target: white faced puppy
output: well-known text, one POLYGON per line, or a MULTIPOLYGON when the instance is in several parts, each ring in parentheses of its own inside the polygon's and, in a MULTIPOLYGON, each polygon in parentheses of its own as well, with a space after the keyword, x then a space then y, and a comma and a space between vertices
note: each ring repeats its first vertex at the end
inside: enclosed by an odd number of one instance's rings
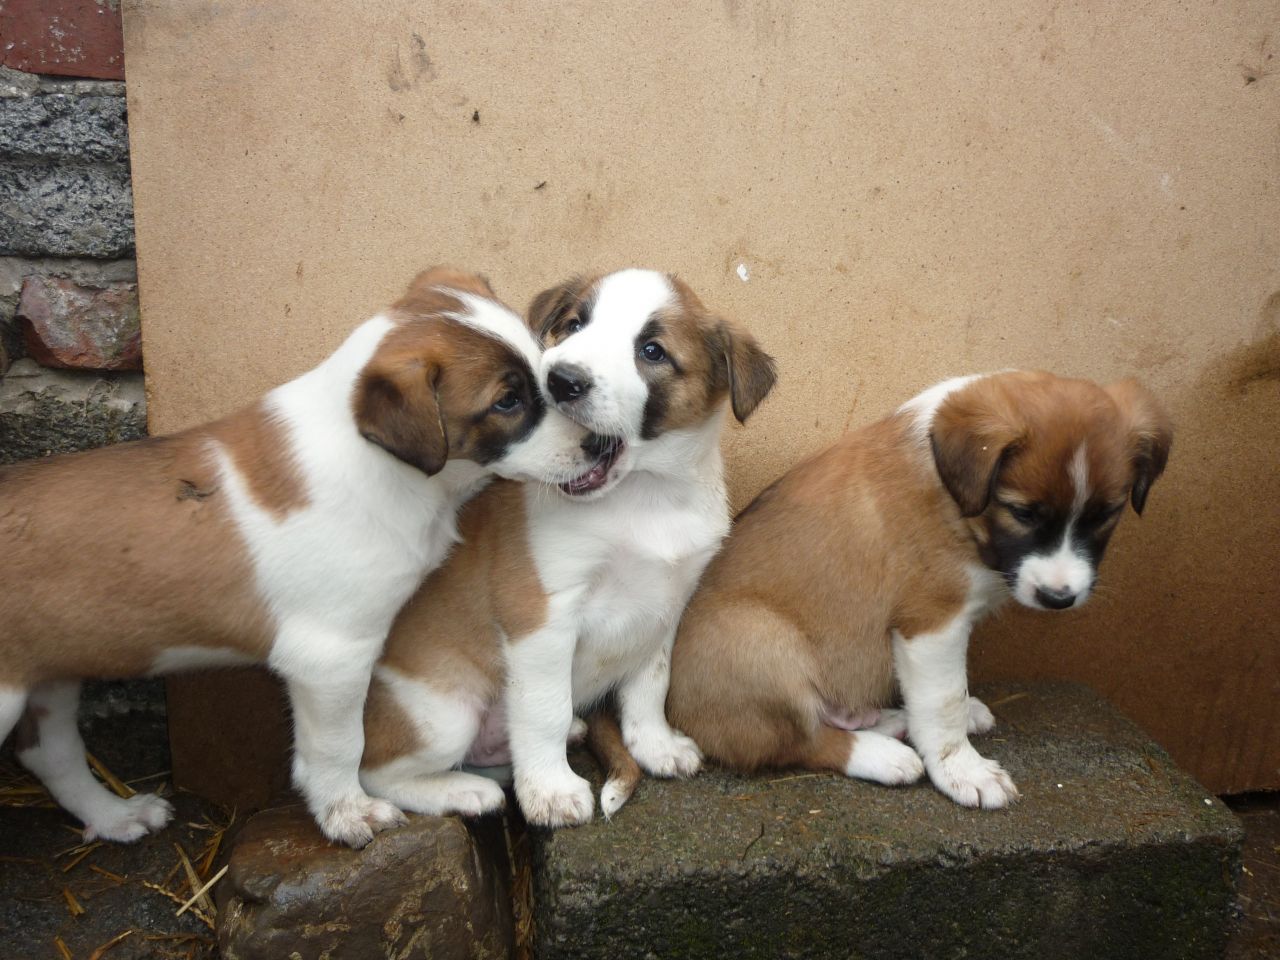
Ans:
POLYGON ((364 794, 357 777, 363 742, 361 711, 372 668, 396 613, 455 540, 455 509, 494 473, 551 480, 583 472, 593 461, 580 449, 585 430, 544 407, 537 389, 538 346, 520 319, 497 301, 482 278, 438 267, 419 276, 399 303, 360 326, 325 362, 239 413, 183 433, 0 469, 0 740, 18 723, 17 756, 85 826, 85 837, 132 841, 168 822, 172 808, 155 795, 118 799, 92 778, 75 722, 80 678, 153 675, 202 666, 263 661, 287 681, 296 732, 294 779, 327 837, 357 847, 402 818, 395 806, 364 794))
MULTIPOLYGON (((517 798, 529 822, 548 826, 589 821, 594 806, 589 784, 570 769, 565 750, 575 712, 616 690, 625 742, 643 767, 658 776, 689 775, 698 769, 701 758, 693 741, 668 727, 664 714, 670 649, 680 612, 729 526, 720 444, 726 400, 742 422, 774 385, 773 362, 740 325, 711 314, 681 281, 654 271, 629 270, 599 278, 575 280, 538 295, 529 320, 548 348, 543 359, 543 382, 559 409, 593 431, 594 466, 552 490, 536 485, 497 484, 466 507, 460 520, 463 542, 398 618, 372 686, 367 711, 363 782, 369 791, 415 811, 480 813, 501 806, 504 794, 491 780, 451 769, 461 763, 513 763, 517 798)), ((606 789, 601 804, 607 816, 622 803, 606 789)))
POLYGON ((1081 605, 1091 592, 1100 560, 1127 500, 1141 513, 1151 485, 1164 469, 1172 438, 1168 421, 1152 397, 1132 380, 1104 387, 1045 373, 1014 372, 945 381, 918 396, 886 419, 848 435, 777 480, 744 511, 686 610, 674 648, 670 717, 716 760, 739 770, 795 765, 893 784, 915 781, 925 769, 939 790, 966 806, 1003 807, 1018 796, 1007 772, 971 747, 967 734, 989 730, 994 721, 988 708, 966 694, 966 649, 972 625, 1010 595, 1033 609, 1064 609, 1081 605), (880 712, 893 695, 896 677, 905 710, 880 712), (919 754, 894 738, 906 732, 919 754))

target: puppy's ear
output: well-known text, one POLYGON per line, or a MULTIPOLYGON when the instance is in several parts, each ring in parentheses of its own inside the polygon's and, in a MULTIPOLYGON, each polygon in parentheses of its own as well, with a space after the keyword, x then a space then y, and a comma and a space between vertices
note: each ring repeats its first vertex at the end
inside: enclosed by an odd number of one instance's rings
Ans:
POLYGON ((1133 478, 1131 488, 1131 502, 1136 513, 1142 513, 1151 486, 1165 469, 1172 443, 1172 426, 1164 410, 1149 391, 1135 380, 1128 379, 1106 386, 1106 391, 1116 404, 1123 424, 1128 433, 1128 446, 1133 478))
POLYGON ((438 265, 420 272, 411 282, 405 295, 406 299, 422 296, 438 288, 444 288, 464 291, 491 298, 496 297, 487 277, 445 265, 438 265))
POLYGON ((536 295, 527 312, 527 324, 538 340, 543 341, 552 330, 578 304, 590 281, 583 276, 574 276, 563 283, 547 289, 536 295))
POLYGON ((439 367, 414 360, 394 368, 371 368, 362 373, 356 387, 354 409, 357 428, 363 437, 399 459, 421 470, 429 476, 442 471, 448 457, 448 443, 437 394, 439 367))
POLYGON ((1003 464, 1016 448, 1022 433, 1015 413, 987 383, 979 382, 948 398, 936 412, 930 433, 931 448, 938 475, 965 517, 976 517, 988 507, 1003 464))
POLYGON ((723 365, 733 412, 738 422, 744 422, 774 387, 777 377, 775 360, 761 348, 753 335, 734 321, 720 318, 717 322, 716 346, 713 351, 718 349, 719 357, 713 357, 713 362, 723 365))

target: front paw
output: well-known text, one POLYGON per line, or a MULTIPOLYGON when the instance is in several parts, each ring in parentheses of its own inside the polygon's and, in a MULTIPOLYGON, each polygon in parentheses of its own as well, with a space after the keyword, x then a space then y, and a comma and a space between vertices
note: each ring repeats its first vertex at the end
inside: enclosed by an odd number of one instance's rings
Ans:
POLYGON ((594 808, 594 798, 589 782, 570 771, 566 771, 553 777, 516 777, 516 795, 525 817, 530 824, 547 827, 574 826, 587 823, 592 819, 594 808))
POLYGON ((1007 772, 995 761, 981 756, 968 743, 964 743, 952 754, 926 763, 931 780, 939 790, 961 805, 975 808, 996 809, 1005 807, 1019 798, 1019 792, 1007 772))
POLYGON ((699 771, 702 763, 702 754, 696 743, 689 737, 671 728, 657 727, 647 727, 631 733, 624 737, 627 748, 641 767, 651 775, 666 778, 691 776, 699 771))
POLYGON ((358 849, 367 845, 379 831, 407 823, 405 815, 395 806, 387 801, 364 796, 337 801, 328 805, 321 816, 317 818, 321 830, 327 838, 335 842, 358 849))

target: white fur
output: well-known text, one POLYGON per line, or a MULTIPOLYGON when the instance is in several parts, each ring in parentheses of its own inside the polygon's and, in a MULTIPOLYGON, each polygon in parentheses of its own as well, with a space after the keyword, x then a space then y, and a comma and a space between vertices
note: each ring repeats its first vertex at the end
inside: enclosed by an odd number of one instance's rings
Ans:
POLYGON ((854 745, 844 773, 849 776, 873 781, 888 785, 899 785, 916 782, 924 774, 924 765, 915 751, 897 739, 873 730, 861 730, 853 735, 854 745))
POLYGON ((256 662, 253 657, 237 649, 190 646, 167 648, 158 654, 149 672, 156 676, 185 671, 223 667, 240 666, 256 662))
POLYGON ((1018 792, 1008 774, 995 762, 981 757, 968 741, 967 731, 985 725, 987 717, 973 707, 967 691, 966 656, 971 626, 991 605, 991 591, 988 578, 975 571, 974 586, 964 612, 940 631, 907 638, 894 630, 893 649, 896 674, 903 696, 907 722, 907 732, 935 786, 958 803, 969 807, 1002 808, 1018 798, 1018 792))
POLYGON ((922 441, 927 441, 935 415, 947 397, 988 374, 975 374, 948 379, 935 384, 906 402, 899 409, 900 413, 910 413, 914 415, 913 427, 918 439, 922 441))

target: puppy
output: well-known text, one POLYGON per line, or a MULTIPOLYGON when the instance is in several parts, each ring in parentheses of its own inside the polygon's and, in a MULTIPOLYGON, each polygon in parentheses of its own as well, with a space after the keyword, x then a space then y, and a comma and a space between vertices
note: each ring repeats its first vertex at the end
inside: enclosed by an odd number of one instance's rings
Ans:
POLYGON ((137 677, 218 665, 264 661, 287 681, 296 731, 294 779, 327 837, 358 847, 403 817, 392 804, 366 796, 357 779, 363 740, 361 710, 372 669, 395 614, 455 541, 455 510, 494 474, 556 480, 581 474, 594 461, 580 448, 587 431, 545 408, 536 385, 540 349, 518 316, 499 304, 482 278, 438 267, 419 276, 399 303, 363 324, 324 363, 235 415, 177 434, 3 469, 0 479, 0 740, 18 723, 17 756, 84 825, 85 837, 131 842, 168 821, 172 808, 155 795, 118 799, 91 777, 75 722, 80 677, 137 677))
POLYGON ((999 808, 1018 798, 1013 781, 997 763, 979 755, 966 736, 990 729, 994 721, 988 708, 966 694, 966 648, 973 625, 1010 595, 1029 608, 1059 610, 1081 606, 1090 594, 1102 555, 1127 501, 1141 514, 1152 484, 1164 469, 1171 442, 1171 427, 1152 396, 1132 380, 1105 387, 1043 373, 1009 372, 949 380, 917 396, 888 418, 853 433, 795 468, 761 494, 740 516, 721 553, 710 566, 681 623, 673 657, 669 715, 710 757, 739 770, 795 765, 893 784, 913 782, 926 770, 934 784, 954 801, 970 807, 999 808), (905 703, 902 711, 880 711, 893 695, 895 678, 905 703), (907 733, 915 750, 894 738, 907 733))
MULTIPOLYGON (((683 282, 654 271, 627 270, 600 278, 574 280, 540 294, 532 304, 530 322, 547 348, 542 359, 543 385, 558 409, 593 431, 594 466, 556 491, 537 485, 496 484, 466 507, 460 521, 463 542, 397 619, 369 695, 362 781, 368 791, 414 811, 480 813, 501 807, 504 793, 492 780, 451 769, 463 762, 513 764, 517 800, 530 823, 553 826, 586 823, 595 808, 589 784, 570 769, 565 749, 575 711, 616 691, 625 743, 643 768, 657 776, 692 775, 702 759, 693 741, 668 726, 664 714, 670 650, 680 612, 729 526, 720 444, 726 401, 744 422, 775 383, 774 364, 740 325, 711 314, 683 282)), ((620 803, 605 786, 601 809, 610 816, 620 803)))

